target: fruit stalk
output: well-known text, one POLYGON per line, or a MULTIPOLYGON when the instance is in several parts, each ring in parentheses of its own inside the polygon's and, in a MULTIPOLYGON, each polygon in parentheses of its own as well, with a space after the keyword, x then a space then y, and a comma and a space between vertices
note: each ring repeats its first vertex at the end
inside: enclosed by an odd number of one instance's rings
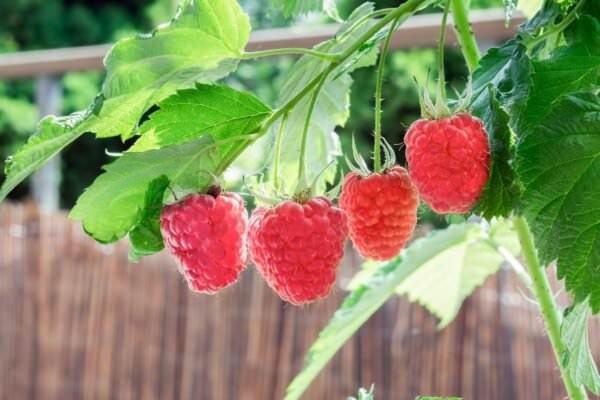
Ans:
POLYGON ((524 217, 520 216, 514 219, 514 224, 523 250, 523 254, 526 261, 528 271, 531 278, 531 289, 538 303, 543 319, 546 331, 548 334, 560 372, 563 381, 568 395, 571 400, 587 400, 588 398, 584 389, 573 382, 569 373, 564 367, 561 361, 565 346, 560 337, 561 319, 559 311, 554 299, 544 268, 539 261, 531 232, 528 225, 524 217))
POLYGON ((457 34, 457 38, 470 72, 472 73, 478 65, 480 57, 480 52, 469 21, 468 9, 465 4, 464 0, 451 0, 451 5, 455 30, 457 34))

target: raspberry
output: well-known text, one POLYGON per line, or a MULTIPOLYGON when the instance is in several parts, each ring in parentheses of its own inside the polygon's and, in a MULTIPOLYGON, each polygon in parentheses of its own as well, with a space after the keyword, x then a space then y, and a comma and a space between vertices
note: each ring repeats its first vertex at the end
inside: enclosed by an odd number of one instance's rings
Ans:
POLYGON ((246 266, 247 260, 247 251, 245 245, 248 222, 248 216, 242 198, 234 193, 211 194, 193 194, 175 204, 164 206, 161 215, 161 230, 166 246, 178 261, 180 271, 186 279, 191 290, 201 293, 212 294, 235 282, 246 266))
POLYGON ((349 173, 345 178, 340 199, 340 206, 346 212, 351 239, 362 256, 376 260, 388 260, 397 255, 411 237, 417 222, 418 194, 405 169, 398 165, 381 174, 373 174, 365 177, 353 172, 349 173))
POLYGON ((327 296, 335 282, 337 268, 343 256, 344 242, 347 235, 346 219, 343 211, 336 207, 326 198, 318 197, 301 204, 288 200, 270 208, 258 208, 254 211, 250 220, 249 237, 249 249, 256 266, 272 289, 284 300, 296 305, 300 305, 312 302, 327 296))
POLYGON ((454 116, 435 120, 420 119, 413 123, 409 129, 405 138, 407 160, 411 177, 417 188, 422 199, 435 211, 440 214, 457 213, 467 213, 478 201, 482 190, 488 179, 490 166, 490 150, 486 132, 480 120, 466 113, 461 113, 454 116))

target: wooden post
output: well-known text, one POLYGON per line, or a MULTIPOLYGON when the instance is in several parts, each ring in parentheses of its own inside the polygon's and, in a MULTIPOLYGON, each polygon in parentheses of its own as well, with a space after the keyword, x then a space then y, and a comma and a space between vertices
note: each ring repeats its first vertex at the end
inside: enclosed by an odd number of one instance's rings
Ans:
MULTIPOLYGON (((47 211, 53 211, 58 209, 60 205, 60 157, 56 156, 43 166, 39 171, 35 172, 32 176, 30 185, 32 196, 42 210, 47 211)), ((36 101, 40 118, 49 114, 60 114, 61 110, 62 96, 62 88, 59 76, 43 75, 37 78, 36 85, 36 101)))

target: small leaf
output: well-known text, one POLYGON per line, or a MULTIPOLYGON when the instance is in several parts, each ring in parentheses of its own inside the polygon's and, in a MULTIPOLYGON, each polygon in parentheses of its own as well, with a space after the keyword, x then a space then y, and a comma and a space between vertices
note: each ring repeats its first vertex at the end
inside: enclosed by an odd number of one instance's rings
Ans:
POLYGON ((130 261, 136 262, 144 256, 148 256, 161 251, 164 247, 163 239, 160 228, 160 217, 163 206, 163 198, 169 184, 168 178, 163 175, 150 182, 146 191, 144 204, 139 221, 129 234, 130 244, 130 248, 129 257, 130 261))
POLYGON ((590 314, 590 310, 586 300, 576 305, 571 309, 566 314, 561 326, 561 338, 566 348, 565 352, 562 356, 563 364, 567 370, 573 381, 577 386, 583 385, 596 395, 600 395, 600 376, 592 356, 589 344, 588 319, 590 314))
POLYGON ((590 305, 595 314, 600 310, 600 215, 600 198, 597 191, 600 186, 600 94, 597 90, 567 96, 555 105, 539 125, 525 134, 517 143, 516 171, 524 187, 522 196, 523 212, 531 226, 543 264, 558 258, 558 277, 566 279, 566 287, 573 293, 578 303, 589 297, 590 305))
POLYGON ((358 396, 357 398, 351 397, 350 397, 346 400, 375 400, 374 397, 374 385, 372 385, 369 391, 363 388, 359 389, 358 396))
POLYGON ((310 12, 319 11, 323 10, 334 20, 340 21, 339 13, 337 9, 336 0, 273 0, 276 6, 283 10, 284 16, 288 17, 300 14, 306 14, 310 12))
POLYGON ((66 147, 82 135, 86 130, 85 120, 91 115, 99 104, 100 98, 87 110, 83 112, 78 112, 65 117, 48 116, 41 120, 35 134, 31 136, 25 145, 6 161, 5 168, 6 178, 0 189, 0 202, 20 183, 66 147))
MULTIPOLYGON (((483 243, 488 239, 478 225, 461 224, 451 226, 445 230, 433 232, 426 237, 415 241, 397 258, 387 263, 379 263, 368 276, 361 280, 347 297, 309 350, 303 370, 295 377, 288 387, 285 400, 297 400, 327 363, 343 345, 396 291, 398 287, 428 266, 438 265, 439 256, 444 253, 448 254, 457 248, 464 248, 469 244, 474 244, 477 249, 472 254, 469 259, 476 263, 471 271, 477 278, 457 277, 458 281, 468 281, 472 285, 480 281, 483 274, 477 268, 487 271, 497 268, 501 260, 491 255, 488 250, 483 248, 483 243), (489 255, 488 259, 482 255, 489 255)), ((504 229, 496 229, 493 234, 502 241, 502 245, 508 248, 514 248, 514 242, 504 229)), ((457 304, 456 298, 462 295, 464 291, 458 296, 445 289, 441 295, 448 296, 457 304)), ((459 259, 459 267, 453 270, 462 272, 463 259, 459 259)), ((457 260, 450 259, 450 265, 457 260)))
POLYGON ((162 101, 159 110, 151 114, 150 118, 142 125, 141 130, 143 134, 134 145, 130 151, 145 151, 185 142, 196 139, 204 135, 209 134, 217 141, 235 136, 247 135, 256 132, 262 123, 270 115, 271 110, 258 99, 250 93, 237 91, 226 86, 198 84, 195 88, 182 90, 162 101))
POLYGON ((141 153, 127 153, 104 168, 106 172, 99 176, 89 188, 80 196, 69 217, 82 221, 85 231, 99 242, 106 243, 113 242, 123 237, 141 221, 146 201, 146 194, 152 181, 162 176, 166 176, 172 184, 193 191, 198 191, 211 182, 210 175, 218 163, 218 150, 213 140, 209 137, 204 137, 196 141, 141 153))

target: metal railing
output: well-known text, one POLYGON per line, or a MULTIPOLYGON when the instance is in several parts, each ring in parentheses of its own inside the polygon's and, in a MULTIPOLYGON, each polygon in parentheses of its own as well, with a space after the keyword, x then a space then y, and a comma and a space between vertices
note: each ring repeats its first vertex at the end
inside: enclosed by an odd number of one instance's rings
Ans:
MULTIPOLYGON (((0 54, 0 79, 13 79, 32 78, 36 79, 36 100, 40 116, 60 113, 62 98, 61 76, 66 73, 75 71, 98 70, 103 69, 103 59, 111 45, 90 46, 20 52, 8 54, 0 54)), ((263 50, 284 47, 311 47, 334 36, 339 27, 335 23, 323 26, 308 26, 261 30, 253 32, 247 47, 248 51, 263 50)), ((437 43, 441 19, 441 14, 426 14, 412 17, 399 28, 391 42, 394 50, 427 47, 435 47, 437 43)), ((471 22, 472 28, 482 48, 487 48, 513 36, 518 25, 525 20, 521 15, 516 15, 506 26, 503 9, 491 9, 471 12, 471 22)), ((45 211, 57 209, 59 201, 58 184, 60 178, 59 161, 54 159, 34 175, 31 187, 33 197, 45 211)), ((456 44, 456 37, 449 23, 447 35, 447 45, 456 44)))

